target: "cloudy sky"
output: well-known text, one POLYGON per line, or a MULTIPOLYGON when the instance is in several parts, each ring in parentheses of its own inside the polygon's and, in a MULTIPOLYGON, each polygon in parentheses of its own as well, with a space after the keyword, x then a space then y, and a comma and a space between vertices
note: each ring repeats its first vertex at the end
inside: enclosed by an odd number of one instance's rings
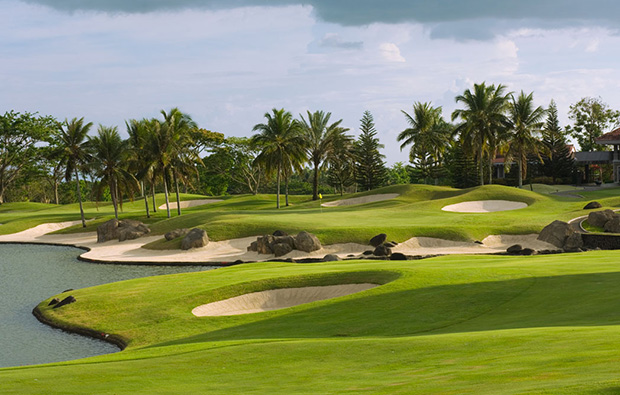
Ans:
POLYGON ((408 160, 407 150, 400 152, 396 137, 407 125, 401 110, 409 111, 415 101, 428 101, 443 107, 446 120, 456 107, 454 97, 478 82, 506 84, 511 91, 533 91, 537 104, 547 106, 552 98, 557 102, 562 123, 568 124, 568 107, 584 96, 600 97, 615 109, 620 109, 620 36, 615 18, 620 14, 620 3, 613 0, 435 0, 0 0, 0 111, 36 111, 62 119, 82 116, 96 124, 117 125, 123 132, 125 119, 158 116, 159 110, 179 106, 203 127, 232 136, 250 136, 253 125, 262 122, 264 113, 274 108, 284 108, 295 114, 318 110, 329 111, 356 135, 364 110, 372 112, 388 163, 408 160))

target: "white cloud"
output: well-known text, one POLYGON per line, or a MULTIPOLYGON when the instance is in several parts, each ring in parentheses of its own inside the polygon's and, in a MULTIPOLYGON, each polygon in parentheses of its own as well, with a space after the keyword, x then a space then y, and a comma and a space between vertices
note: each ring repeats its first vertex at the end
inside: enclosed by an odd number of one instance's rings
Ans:
POLYGON ((401 54, 400 48, 396 44, 392 43, 382 43, 379 48, 382 58, 390 62, 406 62, 405 58, 401 54))

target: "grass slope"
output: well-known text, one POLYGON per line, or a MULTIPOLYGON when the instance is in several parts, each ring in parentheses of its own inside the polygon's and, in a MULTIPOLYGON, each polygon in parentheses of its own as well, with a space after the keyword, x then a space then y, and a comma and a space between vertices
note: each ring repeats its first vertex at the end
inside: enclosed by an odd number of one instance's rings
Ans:
POLYGON ((130 345, 121 353, 58 364, 0 370, 0 388, 3 393, 318 393, 508 393, 616 393, 620 387, 617 371, 620 367, 620 271, 617 262, 618 252, 598 251, 580 254, 522 257, 488 256, 441 257, 419 261, 348 261, 307 265, 287 263, 257 263, 205 272, 146 278, 72 291, 79 302, 52 311, 44 300, 39 306, 49 318, 122 336, 130 345), (276 311, 229 317, 194 317, 190 311, 196 305, 253 291, 282 287, 375 281, 382 286, 357 294, 276 311))

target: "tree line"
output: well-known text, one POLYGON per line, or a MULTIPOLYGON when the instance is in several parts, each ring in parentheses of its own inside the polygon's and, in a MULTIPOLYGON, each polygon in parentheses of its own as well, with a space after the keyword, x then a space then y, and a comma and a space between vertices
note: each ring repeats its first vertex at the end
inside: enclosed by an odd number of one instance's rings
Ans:
POLYGON ((99 125, 93 134, 94 125, 80 117, 60 122, 50 116, 10 111, 0 116, 0 202, 30 200, 79 203, 83 221, 83 199, 111 201, 117 218, 124 199, 143 198, 147 217, 156 209, 155 192, 164 192, 167 217, 171 216, 169 195, 174 192, 178 204, 180 191, 217 195, 229 193, 276 193, 278 209, 282 187, 288 206, 290 193, 310 193, 316 201, 321 193, 341 193, 368 190, 389 184, 431 182, 463 187, 493 183, 494 162, 499 155, 504 156, 504 163, 520 187, 529 173, 545 176, 553 182, 565 182, 575 170, 568 146, 568 137, 574 137, 584 151, 605 149, 596 145, 595 139, 617 124, 620 113, 611 109, 599 98, 584 98, 570 107, 569 116, 574 125, 562 128, 559 124, 557 108, 553 100, 547 109, 534 105, 533 94, 508 92, 505 86, 479 83, 455 98, 458 108, 451 115, 450 122, 443 119, 442 108, 416 101, 411 112, 402 111, 407 127, 397 136, 402 149, 409 148, 409 164, 397 163, 390 167, 386 166, 372 114, 367 110, 361 117, 358 137, 354 138, 342 124, 342 119, 333 120, 330 112, 318 111, 301 114, 296 118, 288 110, 275 108, 264 114, 264 120, 253 127, 254 136, 247 138, 228 137, 199 127, 190 116, 176 108, 160 112, 160 118, 126 120, 127 139, 122 139, 116 127, 99 125))

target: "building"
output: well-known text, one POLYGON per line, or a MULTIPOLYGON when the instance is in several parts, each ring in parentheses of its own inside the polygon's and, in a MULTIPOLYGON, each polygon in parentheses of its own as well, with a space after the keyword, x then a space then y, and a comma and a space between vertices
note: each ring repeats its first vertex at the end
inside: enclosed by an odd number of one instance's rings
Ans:
POLYGON ((612 151, 593 152, 587 153, 580 153, 583 154, 600 154, 600 160, 605 160, 605 163, 611 163, 613 166, 614 183, 620 183, 620 159, 619 155, 620 141, 620 127, 610 132, 604 134, 594 141, 598 144, 605 145, 612 145, 613 147, 612 151))

